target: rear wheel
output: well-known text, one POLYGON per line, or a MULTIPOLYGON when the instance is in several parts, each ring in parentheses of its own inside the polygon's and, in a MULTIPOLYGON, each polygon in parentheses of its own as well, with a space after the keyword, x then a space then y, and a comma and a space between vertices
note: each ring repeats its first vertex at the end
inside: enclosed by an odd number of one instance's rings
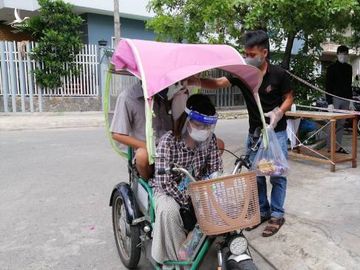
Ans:
POLYGON ((256 266, 253 261, 254 260, 248 259, 250 260, 246 260, 238 262, 237 262, 233 260, 228 261, 226 269, 229 270, 258 270, 256 266))
POLYGON ((141 254, 140 239, 140 230, 139 226, 133 226, 128 223, 126 217, 126 210, 120 193, 116 192, 113 197, 112 210, 112 214, 113 228, 115 240, 119 255, 124 265, 129 269, 136 268, 139 262, 141 254))

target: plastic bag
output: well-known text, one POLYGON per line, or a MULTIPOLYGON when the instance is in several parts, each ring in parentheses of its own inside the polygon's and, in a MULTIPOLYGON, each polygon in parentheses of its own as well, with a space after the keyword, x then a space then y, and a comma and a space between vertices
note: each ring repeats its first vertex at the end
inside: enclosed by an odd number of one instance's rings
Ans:
POLYGON ((198 245, 203 235, 198 225, 196 225, 193 230, 189 233, 186 239, 182 244, 178 252, 178 256, 179 260, 188 260, 193 254, 193 253, 198 245))
POLYGON ((288 162, 283 152, 279 143, 276 135, 274 129, 268 127, 267 130, 269 140, 267 146, 264 139, 261 143, 252 165, 252 170, 256 170, 257 176, 277 176, 286 175, 288 171, 289 167, 288 162))

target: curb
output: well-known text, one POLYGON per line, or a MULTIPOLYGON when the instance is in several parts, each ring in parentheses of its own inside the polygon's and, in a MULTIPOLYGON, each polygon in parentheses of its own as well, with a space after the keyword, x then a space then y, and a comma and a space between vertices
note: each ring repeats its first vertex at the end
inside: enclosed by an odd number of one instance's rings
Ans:
MULTIPOLYGON (((0 131, 9 131, 32 130, 46 129, 67 128, 101 127, 105 126, 103 112, 98 111, 96 112, 55 112, 33 113, 0 113, 0 131)), ((218 111, 219 119, 227 119, 225 120, 248 118, 247 110, 224 110, 222 111, 218 111)))
POLYGON ((32 130, 46 129, 69 128, 97 127, 104 127, 104 118, 102 112, 98 112, 58 113, 50 113, 26 113, 0 114, 0 131, 9 131, 32 130))
POLYGON ((248 113, 247 110, 224 110, 222 111, 218 111, 219 119, 228 119, 226 120, 235 119, 241 119, 246 118, 248 117, 248 113))

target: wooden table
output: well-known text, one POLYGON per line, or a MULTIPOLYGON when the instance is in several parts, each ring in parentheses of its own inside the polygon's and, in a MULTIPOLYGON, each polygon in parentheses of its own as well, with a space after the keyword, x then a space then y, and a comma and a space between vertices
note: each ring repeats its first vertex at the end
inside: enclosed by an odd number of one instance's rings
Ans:
POLYGON ((317 121, 330 121, 330 140, 331 146, 330 153, 327 152, 327 149, 323 150, 315 151, 323 156, 327 157, 330 159, 321 158, 309 155, 303 151, 306 150, 302 147, 299 147, 295 150, 289 151, 289 156, 303 159, 316 161, 327 164, 331 164, 331 171, 335 173, 335 165, 338 163, 347 162, 351 161, 353 169, 357 167, 357 115, 353 114, 334 113, 328 112, 306 111, 298 111, 294 112, 289 111, 285 113, 288 118, 294 118, 311 119, 317 121), (336 153, 336 121, 342 119, 352 119, 352 148, 350 154, 344 154, 336 153))

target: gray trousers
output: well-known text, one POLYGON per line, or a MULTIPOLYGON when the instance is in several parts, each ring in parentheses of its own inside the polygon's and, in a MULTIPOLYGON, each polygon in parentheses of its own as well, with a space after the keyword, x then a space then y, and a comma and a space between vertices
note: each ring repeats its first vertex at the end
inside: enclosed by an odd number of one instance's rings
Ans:
MULTIPOLYGON (((345 119, 341 119, 336 121, 336 142, 338 146, 341 146, 344 129, 345 119)), ((335 97, 333 97, 333 101, 334 109, 349 110, 349 108, 350 102, 345 100, 339 99, 335 97)), ((329 126, 328 132, 329 136, 327 138, 327 146, 329 150, 331 145, 330 142, 330 128, 329 126)))
POLYGON ((154 229, 153 234, 152 251, 151 251, 153 259, 159 263, 169 260, 178 260, 178 251, 182 244, 186 239, 186 232, 184 228, 182 219, 179 211, 180 207, 178 203, 171 197, 160 193, 155 193, 155 209, 156 217, 154 229))

